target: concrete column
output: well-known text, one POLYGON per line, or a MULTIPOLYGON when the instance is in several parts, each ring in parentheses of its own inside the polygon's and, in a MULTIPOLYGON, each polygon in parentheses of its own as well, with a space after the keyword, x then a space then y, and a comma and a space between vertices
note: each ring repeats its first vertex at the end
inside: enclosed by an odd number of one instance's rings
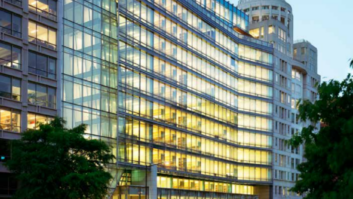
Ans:
POLYGON ((62 110, 63 90, 63 86, 62 82, 63 82, 62 76, 63 68, 64 68, 63 61, 63 43, 64 41, 63 22, 64 10, 63 12, 64 5, 64 1, 62 0, 58 0, 57 3, 58 3, 57 12, 58 16, 57 18, 58 22, 57 27, 58 27, 57 32, 57 59, 57 68, 56 66, 57 72, 56 77, 57 81, 56 100, 57 116, 62 117, 63 117, 62 110))
POLYGON ((148 199, 157 199, 157 165, 152 165, 151 168, 150 172, 148 174, 147 178, 147 182, 149 189, 149 195, 148 199))

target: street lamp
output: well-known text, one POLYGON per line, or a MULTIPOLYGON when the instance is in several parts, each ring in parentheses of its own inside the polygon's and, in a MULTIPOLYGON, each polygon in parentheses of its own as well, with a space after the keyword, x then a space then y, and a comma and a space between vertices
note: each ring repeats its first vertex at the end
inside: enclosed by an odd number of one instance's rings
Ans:
MULTIPOLYGON (((146 199, 146 196, 148 199, 147 195, 147 191, 148 193, 147 188, 147 177, 148 165, 146 164, 145 179, 145 195, 146 195, 145 199, 146 199)), ((154 164, 150 164, 149 167, 156 166, 163 164, 164 163, 158 163, 154 164)))

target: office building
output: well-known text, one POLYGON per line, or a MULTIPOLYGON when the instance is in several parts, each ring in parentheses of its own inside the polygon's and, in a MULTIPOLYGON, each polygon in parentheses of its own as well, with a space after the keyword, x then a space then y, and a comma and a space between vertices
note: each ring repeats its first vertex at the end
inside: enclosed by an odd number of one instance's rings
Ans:
POLYGON ((19 139, 22 132, 27 129, 36 128, 35 124, 38 122, 47 122, 56 115, 60 114, 58 101, 61 101, 60 94, 60 69, 59 65, 60 49, 60 37, 58 36, 59 22, 58 11, 60 8, 55 0, 48 0, 40 1, 30 0, 26 1, 16 0, 5 0, 0 2, 0 198, 6 197, 13 194, 16 190, 17 184, 2 163, 11 157, 11 149, 8 142, 13 139, 19 139))
POLYGON ((284 0, 239 0, 238 8, 245 12, 249 17, 249 33, 254 37, 273 44, 274 48, 274 110, 273 165, 273 189, 272 191, 274 198, 301 198, 303 197, 289 191, 298 179, 299 173, 296 169, 297 165, 303 161, 303 147, 293 148, 286 146, 285 141, 291 138, 291 136, 299 132, 309 123, 298 121, 298 110, 297 104, 299 100, 307 99, 312 101, 316 100, 317 94, 316 83, 321 81, 317 69, 317 49, 307 41, 304 40, 294 41, 293 29, 294 25, 293 11, 289 3, 284 0))
POLYGON ((132 197, 144 197, 146 181, 145 169, 147 164, 147 180, 149 198, 239 198, 243 196, 250 199, 262 194, 264 198, 270 198, 270 187, 272 183, 272 157, 273 71, 273 50, 272 45, 246 36, 248 21, 248 16, 226 1, 190 1, 186 0, 146 1, 119 1, 119 52, 118 83, 118 160, 121 172, 115 197, 119 198, 132 197), (157 188, 153 189, 155 179, 157 188), (156 170, 149 164, 155 164, 156 170))
MULTIPOLYGON (((262 41, 262 27, 257 38, 252 17, 225 0, 202 1, 198 0, 62 0, 30 1, 4 0, 0 4, 0 84, 0 121, 1 125, 0 142, 0 190, 0 198, 11 196, 18 186, 1 162, 11 158, 11 147, 6 147, 10 140, 20 138, 20 133, 35 126, 37 122, 49 122, 56 114, 66 119, 68 129, 81 124, 87 124, 85 138, 90 139, 99 139, 108 143, 117 159, 109 168, 114 177, 111 184, 110 197, 119 199, 134 198, 191 198, 272 198, 280 186, 283 190, 288 187, 273 181, 282 167, 278 164, 279 144, 292 133, 291 126, 297 125, 295 130, 300 128, 301 124, 292 124, 290 117, 298 112, 291 108, 292 101, 316 92, 303 81, 307 76, 306 67, 312 67, 313 81, 318 79, 316 75, 316 49, 308 42, 296 44, 298 52, 305 49, 294 61, 291 50, 294 42, 282 46, 291 46, 280 51, 277 43, 262 41), (292 98, 291 84, 298 85, 302 92, 292 98), (288 135, 276 136, 280 125, 289 131, 288 135), (280 77, 286 78, 278 84, 280 77), (292 76, 292 66, 296 69, 292 76)), ((301 158, 302 149, 298 155, 286 151, 287 156, 301 158)))

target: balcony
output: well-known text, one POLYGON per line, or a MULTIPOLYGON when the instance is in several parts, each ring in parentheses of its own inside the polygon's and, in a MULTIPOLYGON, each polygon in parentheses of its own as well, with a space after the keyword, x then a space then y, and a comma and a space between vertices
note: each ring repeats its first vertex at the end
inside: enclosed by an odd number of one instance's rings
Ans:
POLYGON ((50 43, 46 41, 41 40, 37 38, 30 36, 29 37, 29 42, 36 45, 42 46, 51 50, 57 50, 57 46, 54 44, 50 43))
POLYGON ((6 2, 14 5, 20 7, 22 7, 22 1, 18 0, 3 0, 6 2))
POLYGON ((48 9, 48 11, 43 10, 31 5, 29 5, 29 11, 36 14, 43 16, 51 20, 56 21, 57 21, 57 15, 56 11, 52 10, 53 9, 48 9))
POLYGON ((15 31, 15 30, 0 26, 0 32, 10 35, 15 37, 20 38, 22 37, 22 33, 18 31, 15 31))

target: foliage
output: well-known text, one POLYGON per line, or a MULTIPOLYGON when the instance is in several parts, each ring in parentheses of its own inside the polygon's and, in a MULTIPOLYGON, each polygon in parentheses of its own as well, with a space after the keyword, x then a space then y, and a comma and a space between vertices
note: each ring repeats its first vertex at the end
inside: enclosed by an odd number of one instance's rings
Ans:
POLYGON ((49 198, 56 199, 83 199, 87 198, 94 199, 103 198, 107 192, 107 185, 112 177, 104 168, 114 157, 110 152, 110 147, 102 141, 85 139, 83 136, 85 130, 85 126, 81 125, 73 129, 65 129, 63 120, 59 118, 55 118, 50 124, 40 124, 38 130, 29 130, 23 133, 21 140, 12 141, 12 158, 5 165, 12 171, 20 182, 19 188, 14 198, 29 199, 49 198))
POLYGON ((321 84, 318 88, 320 99, 314 103, 305 100, 299 107, 300 117, 301 121, 312 121, 313 123, 322 122, 322 126, 318 132, 313 125, 303 129, 300 135, 294 136, 289 142, 290 145, 296 147, 304 143, 306 161, 298 166, 298 170, 301 172, 300 177, 292 191, 299 193, 307 193, 306 199, 326 199, 353 198, 353 78, 349 74, 346 79, 341 82, 333 80, 321 84))

